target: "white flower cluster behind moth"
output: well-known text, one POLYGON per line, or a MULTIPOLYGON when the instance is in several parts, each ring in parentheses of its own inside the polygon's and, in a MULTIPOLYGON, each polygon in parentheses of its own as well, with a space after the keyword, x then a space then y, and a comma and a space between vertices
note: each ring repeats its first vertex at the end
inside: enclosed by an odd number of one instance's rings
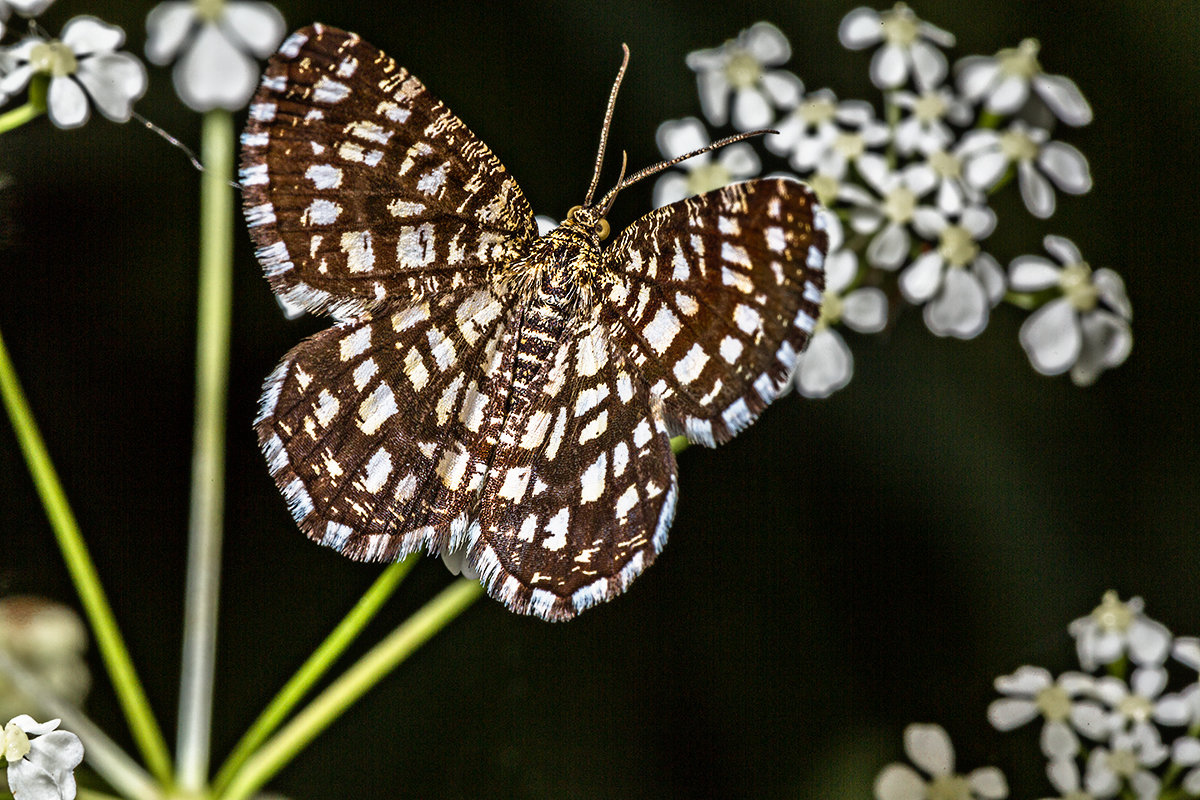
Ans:
POLYGON ((84 750, 79 738, 73 733, 57 730, 60 720, 56 719, 40 724, 28 715, 18 715, 7 722, 0 734, 0 754, 7 762, 7 782, 15 800, 74 800, 76 793, 74 770, 83 760, 84 750))
MULTIPOLYGON (((809 188, 789 177, 731 185, 659 208, 602 245, 610 230, 604 217, 620 189, 661 166, 630 177, 594 201, 608 127, 603 130, 596 174, 584 200, 558 227, 539 226, 517 184, 489 149, 412 75, 355 35, 316 24, 289 37, 272 59, 253 100, 241 148, 245 217, 271 287, 288 305, 335 318, 336 325, 293 348, 267 381, 256 425, 268 465, 298 524, 309 537, 357 560, 395 560, 417 550, 446 554, 456 569, 478 576, 490 595, 518 612, 560 621, 623 592, 664 547, 679 491, 671 435, 710 447, 724 442, 748 426, 784 388, 820 314, 826 234, 809 188)), ((664 133, 672 148, 704 143, 696 124, 664 133)), ((708 166, 746 171, 718 155, 708 166)))

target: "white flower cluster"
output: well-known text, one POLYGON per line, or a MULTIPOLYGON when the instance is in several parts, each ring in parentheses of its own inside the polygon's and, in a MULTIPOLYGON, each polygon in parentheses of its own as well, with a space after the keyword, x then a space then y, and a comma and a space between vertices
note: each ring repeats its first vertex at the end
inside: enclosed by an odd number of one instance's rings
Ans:
MULTIPOLYGON (((1122 602, 1115 592, 1108 592, 1092 613, 1071 623, 1069 630, 1075 641, 1081 669, 1054 676, 1042 667, 1024 666, 995 680, 996 690, 1002 695, 988 707, 987 718, 998 730, 1009 731, 1040 719, 1040 747, 1047 760, 1046 775, 1061 800, 1105 800, 1116 797, 1150 800, 1200 795, 1200 648, 1200 637, 1174 637, 1164 625, 1145 616, 1140 597, 1122 602), (1186 683, 1180 690, 1168 692, 1166 687, 1184 682, 1168 674, 1168 665, 1182 665, 1186 683)), ((889 764, 876 779, 875 794, 878 800, 898 800, 917 797, 1002 798, 1008 793, 1002 774, 982 769, 963 777, 953 773, 953 751, 944 730, 935 725, 913 725, 905 732, 905 747, 910 759, 930 776, 928 781, 907 765, 889 764), (959 792, 939 793, 936 784, 956 780, 959 792)))
MULTIPOLYGON (((780 68, 792 54, 786 35, 768 22, 757 23, 720 47, 691 53, 686 63, 697 75, 701 108, 709 124, 744 131, 771 125, 780 132, 762 140, 763 149, 786 162, 786 170, 768 173, 807 180, 826 207, 831 238, 825 303, 813 340, 796 367, 795 386, 806 397, 825 397, 849 383, 854 357, 839 330, 842 325, 862 334, 881 331, 889 321, 889 304, 921 305, 926 325, 935 335, 971 339, 986 329, 992 309, 1003 301, 1035 310, 1022 327, 1020 339, 1035 370, 1048 375, 1067 373, 1082 386, 1126 360, 1132 345, 1131 310, 1120 276, 1108 269, 1091 270, 1074 244, 1060 236, 1046 236, 1045 247, 1058 264, 1039 256, 1018 256, 1006 270, 986 249, 986 241, 999 222, 987 199, 1015 180, 1027 210, 1040 219, 1053 215, 1057 193, 1082 194, 1093 185, 1087 160, 1074 146, 1052 139, 1048 118, 1076 127, 1091 121, 1092 109, 1071 79, 1044 73, 1038 61, 1038 43, 1031 39, 991 56, 968 56, 950 67, 943 49, 954 46, 954 35, 918 18, 906 4, 883 11, 859 7, 846 15, 839 28, 840 43, 852 50, 876 48, 870 63, 870 80, 883 91, 883 114, 862 100, 841 100, 828 88, 808 92, 799 77, 780 68)), ((717 154, 695 158, 664 174, 655 187, 655 204, 662 205, 761 174, 764 162, 749 143, 739 143, 717 154)), ((659 147, 668 159, 704 146, 713 138, 699 118, 665 121, 658 131, 659 147)))
POLYGON ((7 722, 0 732, 0 757, 7 762, 7 784, 15 800, 74 800, 76 793, 74 770, 83 760, 84 750, 80 740, 74 733, 57 730, 60 720, 55 719, 45 723, 38 723, 28 715, 18 715, 7 722))
MULTIPOLYGON (((194 110, 239 110, 248 102, 259 80, 258 59, 267 57, 281 43, 286 24, 277 9, 269 3, 240 0, 171 0, 153 8, 147 19, 146 55, 154 64, 166 64, 179 57, 174 70, 174 82, 181 99, 194 110)), ((133 54, 120 50, 125 40, 125 31, 87 15, 68 20, 58 39, 47 37, 38 26, 31 24, 28 32, 10 46, 0 46, 0 105, 27 88, 44 98, 44 107, 51 121, 60 128, 76 128, 88 121, 92 105, 112 121, 125 122, 131 118, 133 105, 147 90, 146 67, 133 54)), ((5 25, 13 12, 31 18, 44 12, 54 0, 0 0, 0 38, 8 31, 5 25)))

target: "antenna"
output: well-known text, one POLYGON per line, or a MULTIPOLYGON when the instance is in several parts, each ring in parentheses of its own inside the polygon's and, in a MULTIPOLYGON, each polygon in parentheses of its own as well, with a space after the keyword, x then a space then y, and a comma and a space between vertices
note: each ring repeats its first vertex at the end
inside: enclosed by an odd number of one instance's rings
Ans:
POLYGON ((583 206, 590 207, 599 180, 616 100, 629 61, 630 53, 629 49, 625 43, 622 43, 623 60, 611 90, 601 134, 601 138, 593 175, 583 206))

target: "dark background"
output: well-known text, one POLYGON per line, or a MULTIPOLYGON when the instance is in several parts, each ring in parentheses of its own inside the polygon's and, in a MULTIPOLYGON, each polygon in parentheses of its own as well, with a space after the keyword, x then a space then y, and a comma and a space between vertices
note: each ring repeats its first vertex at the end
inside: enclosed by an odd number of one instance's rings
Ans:
MULTIPOLYGON (((1012 191, 996 203, 1001 225, 986 245, 1004 264, 1055 232, 1074 239, 1094 266, 1114 266, 1126 279, 1135 311, 1133 356, 1089 390, 1033 373, 1016 339, 1023 314, 1005 306, 977 341, 936 340, 910 312, 885 336, 849 338, 858 362, 853 384, 826 402, 787 397, 727 447, 681 454, 681 497, 669 548, 626 596, 562 626, 514 616, 492 601, 480 602, 354 708, 272 784, 292 797, 437 797, 867 797, 877 769, 900 756, 900 731, 908 721, 941 721, 955 738, 961 768, 1000 764, 1021 796, 1047 796, 1034 730, 1001 736, 984 721, 993 678, 1027 662, 1062 670, 1074 665, 1066 623, 1092 610, 1106 588, 1146 597, 1151 614, 1179 633, 1200 634, 1197 588, 1196 207, 1200 27, 1194 2, 923 0, 916 12, 959 36, 954 58, 1040 38, 1045 70, 1075 78, 1096 110, 1092 126, 1056 132, 1088 156, 1097 186, 1083 198, 1062 197, 1052 221, 1033 222, 1012 191)), ((0 324, 152 700, 169 735, 174 728, 191 436, 198 178, 183 156, 146 130, 97 120, 68 133, 39 120, 0 140, 0 170, 9 175, 0 259, 0 324)), ((604 105, 624 40, 633 56, 610 139, 636 169, 657 159, 653 130, 661 120, 699 113, 686 52, 718 44, 760 18, 776 22, 792 40, 792 70, 809 86, 879 101, 867 78, 869 55, 840 48, 835 29, 854 2, 655 3, 280 2, 290 29, 317 19, 357 31, 411 69, 500 155, 538 212, 561 217, 586 191, 604 105)), ((214 751, 219 760, 268 699, 377 574, 299 536, 261 461, 250 426, 262 379, 287 349, 323 323, 281 319, 238 220, 228 448, 228 515, 214 751)), ((76 602, 9 426, 0 426, 0 592, 30 592, 76 602)), ((151 68, 151 89, 137 109, 187 143, 198 144, 199 119, 176 101, 167 70, 151 68)), ((439 561, 419 565, 363 641, 376 641, 449 580, 439 561)), ((148 3, 60 1, 43 19, 54 32, 73 14, 90 12, 123 26, 140 54, 148 3)), ((624 193, 610 216, 616 230, 649 209, 652 180, 624 193)), ((130 742, 102 677, 88 707, 121 742, 130 742)))

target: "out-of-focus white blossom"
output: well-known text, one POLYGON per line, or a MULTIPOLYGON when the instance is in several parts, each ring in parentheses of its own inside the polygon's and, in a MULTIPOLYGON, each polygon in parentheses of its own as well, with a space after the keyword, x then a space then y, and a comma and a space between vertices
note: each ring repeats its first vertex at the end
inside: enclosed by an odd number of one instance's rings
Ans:
POLYGON ((874 234, 866 250, 866 259, 871 266, 888 270, 897 270, 909 259, 912 244, 909 230, 918 209, 918 201, 933 189, 937 182, 937 176, 926 163, 912 163, 897 171, 892 169, 885 158, 878 154, 866 153, 858 161, 858 172, 879 195, 869 203, 859 205, 850 211, 850 224, 857 233, 874 234))
MULTIPOLYGON (((737 142, 714 153, 703 153, 680 163, 681 171, 666 171, 654 186, 654 206, 659 207, 758 175, 761 168, 761 162, 751 146, 745 142, 737 142)), ((704 147, 712 142, 701 120, 690 117, 661 123, 655 135, 661 152, 669 160, 704 147)))
MULTIPOLYGON (((84 656, 87 643, 86 627, 77 614, 66 606, 38 597, 18 595, 0 598, 0 646, 14 659, 33 673, 59 698, 75 704, 82 702, 90 686, 90 676, 84 656)), ((0 673, 0 718, 10 718, 31 710, 39 710, 34 700, 21 692, 0 673)))
POLYGON ((1126 654, 1136 665, 1161 665, 1170 653, 1172 638, 1170 631, 1160 623, 1143 615, 1144 601, 1139 596, 1122 603, 1116 592, 1111 590, 1105 593, 1100 604, 1087 616, 1074 620, 1067 629, 1075 639, 1081 666, 1090 672, 1099 666, 1113 663, 1126 654))
POLYGON ((953 798, 957 800, 1001 800, 1008 796, 1008 787, 1002 771, 992 766, 976 769, 965 775, 956 774, 953 746, 944 729, 937 725, 927 724, 911 724, 904 731, 904 747, 909 758, 928 775, 928 779, 907 765, 898 763, 888 764, 876 779, 874 790, 876 800, 917 800, 921 798, 953 798))
POLYGON ((32 37, 25 39, 7 51, 9 70, 0 81, 0 95, 7 96, 24 89, 36 75, 48 77, 47 112, 52 122, 61 129, 82 126, 90 116, 89 97, 103 115, 114 121, 125 122, 131 117, 132 105, 146 91, 146 72, 140 61, 129 53, 116 51, 124 43, 124 32, 93 17, 74 17, 64 26, 60 40, 48 40, 32 37))
MULTIPOLYGON (((1132 348, 1131 309, 1120 275, 1108 269, 1092 270, 1073 243, 1063 237, 1047 236, 1044 240, 1045 249, 1059 260, 1061 267, 1038 255, 1019 256, 1010 265, 1010 286, 1018 292, 1036 292, 1057 288, 1062 295, 1048 302, 1032 314, 1021 326, 1020 340, 1035 369, 1043 374, 1054 375, 1071 370, 1071 379, 1081 386, 1093 383, 1103 371, 1124 362, 1132 348)), ((1118 625, 1121 621, 1134 626, 1140 641, 1159 629, 1141 621, 1112 595, 1106 595, 1104 604, 1092 615, 1118 625)), ((1093 658, 1105 659, 1122 640, 1113 630, 1103 629, 1098 621, 1089 626, 1084 625, 1084 619, 1073 623, 1072 632, 1083 641, 1103 643, 1103 649, 1093 654, 1093 658)), ((1155 656, 1165 658, 1170 636, 1164 633, 1150 638, 1148 645, 1165 648, 1155 656)))
POLYGON ((864 7, 854 9, 844 17, 839 27, 839 40, 848 49, 857 50, 884 43, 871 59, 870 78, 878 88, 889 89, 898 87, 906 83, 911 72, 918 87, 923 90, 937 87, 947 75, 947 60, 938 47, 952 47, 955 42, 954 35, 918 18, 904 2, 898 2, 891 10, 880 12, 864 7))
POLYGON ((84 751, 79 738, 73 733, 56 730, 61 720, 55 719, 45 723, 38 723, 28 715, 19 715, 8 721, 0 735, 0 754, 6 759, 8 785, 16 800, 74 800, 77 791, 73 770, 82 762, 84 751))
POLYGON ((1008 731, 1025 724, 1040 716, 1045 720, 1040 736, 1042 751, 1051 759, 1073 758, 1081 750, 1077 731, 1093 739, 1107 740, 1108 732, 1104 710, 1089 699, 1096 682, 1092 676, 1076 672, 1068 672, 1054 679, 1048 671, 1039 667, 1023 666, 1011 675, 999 677, 995 682, 996 690, 1005 696, 989 704, 987 713, 989 721, 999 730, 1008 731))
POLYGON ((173 71, 173 80, 178 94, 185 104, 198 112, 215 109, 239 110, 247 104, 257 85, 260 72, 256 59, 267 58, 279 45, 285 32, 285 20, 271 3, 242 0, 169 0, 153 8, 147 18, 146 56, 153 64, 164 65, 181 55, 173 71))
POLYGON ((53 0, 0 0, 0 36, 3 36, 6 30, 6 23, 14 12, 18 15, 24 17, 36 17, 46 10, 53 0))
POLYGON ((779 29, 767 22, 759 22, 740 32, 737 37, 716 48, 691 52, 686 59, 687 66, 696 72, 702 109, 707 119, 714 125, 721 126, 730 120, 730 98, 732 94, 732 126, 738 130, 745 131, 768 126, 775 117, 775 109, 795 106, 805 90, 800 79, 790 72, 770 68, 784 63, 791 57, 791 49, 787 39, 779 29))
POLYGON ((954 141, 954 134, 946 122, 961 126, 969 125, 972 116, 969 106, 944 87, 925 91, 919 95, 908 91, 897 91, 892 93, 890 100, 895 106, 908 113, 897 125, 894 137, 897 150, 904 155, 916 153, 930 153, 950 147, 954 141))
POLYGON ((1012 164, 1016 165, 1018 182, 1023 200, 1030 213, 1039 218, 1049 218, 1055 210, 1056 200, 1051 182, 1064 192, 1078 195, 1091 190, 1092 182, 1087 160, 1079 150, 1069 144, 1049 140, 1049 133, 1043 129, 1031 128, 1017 120, 1004 132, 987 129, 972 130, 964 137, 960 149, 964 162, 964 175, 969 183, 979 189, 990 189, 1002 179, 1012 164))
POLYGON ((1059 119, 1073 126, 1085 125, 1092 120, 1092 110, 1076 84, 1066 77, 1045 74, 1037 58, 1040 46, 1036 39, 1024 39, 1019 47, 1001 50, 994 56, 969 56, 956 63, 958 86, 963 95, 972 102, 983 102, 985 109, 991 113, 1009 115, 1017 113, 1029 99, 1031 89, 1059 119))

